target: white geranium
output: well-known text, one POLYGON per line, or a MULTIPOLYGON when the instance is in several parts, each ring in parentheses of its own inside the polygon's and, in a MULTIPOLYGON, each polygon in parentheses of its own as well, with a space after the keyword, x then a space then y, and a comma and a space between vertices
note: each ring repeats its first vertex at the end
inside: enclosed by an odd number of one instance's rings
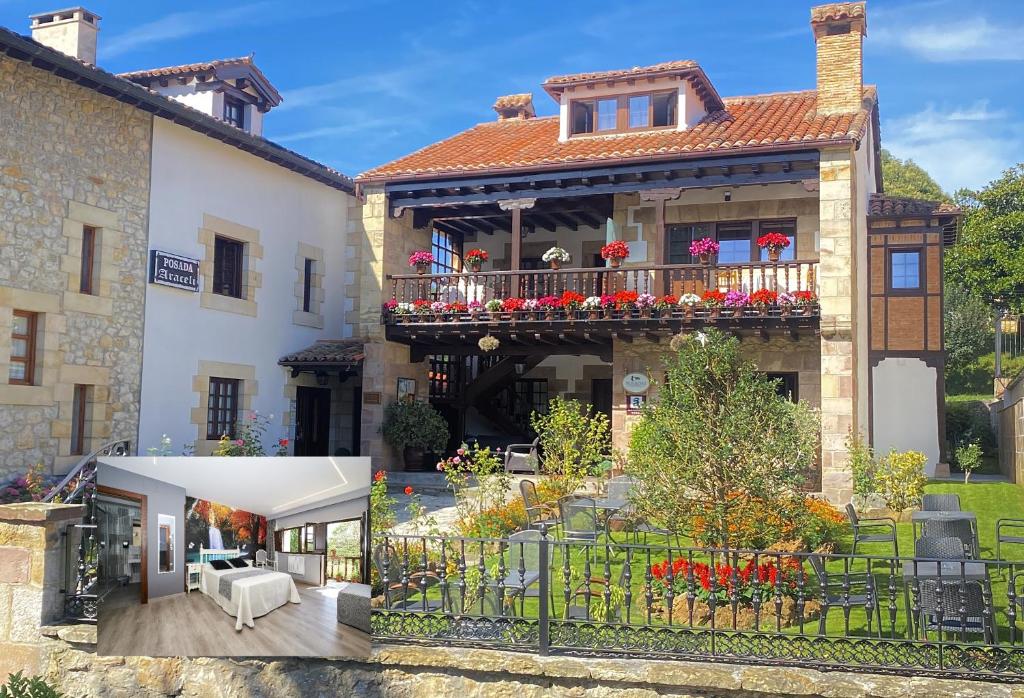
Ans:
POLYGON ((571 256, 565 249, 555 246, 546 251, 542 256, 542 261, 549 263, 552 261, 557 261, 563 263, 567 263, 571 260, 571 256))
POLYGON ((691 293, 687 293, 682 295, 681 295, 678 301, 678 305, 683 306, 690 306, 695 305, 699 303, 701 299, 698 295, 691 293))
POLYGON ((590 296, 585 299, 581 307, 586 310, 595 310, 601 308, 601 298, 597 296, 590 296))

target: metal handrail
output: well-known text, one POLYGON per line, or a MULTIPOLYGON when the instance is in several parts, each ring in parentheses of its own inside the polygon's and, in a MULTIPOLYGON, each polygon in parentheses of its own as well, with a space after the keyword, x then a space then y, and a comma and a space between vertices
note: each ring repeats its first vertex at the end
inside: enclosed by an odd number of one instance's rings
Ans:
MULTIPOLYGON (((126 456, 130 454, 130 440, 123 439, 106 443, 99 448, 82 457, 60 482, 43 497, 42 502, 50 502, 77 478, 79 478, 87 466, 94 462, 100 456, 112 455, 117 456, 126 456)), ((65 500, 65 504, 72 501, 83 491, 85 480, 82 480, 65 500)))

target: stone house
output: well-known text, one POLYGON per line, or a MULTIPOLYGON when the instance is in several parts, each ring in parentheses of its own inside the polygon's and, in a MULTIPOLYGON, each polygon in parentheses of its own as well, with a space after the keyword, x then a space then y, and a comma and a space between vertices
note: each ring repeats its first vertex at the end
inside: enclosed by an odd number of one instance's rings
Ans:
MULTIPOLYGON (((723 98, 700 65, 692 61, 548 78, 541 87, 558 105, 558 116, 537 117, 529 93, 498 98, 496 118, 356 177, 362 199, 364 239, 358 334, 369 338, 364 368, 363 424, 379 423, 382 405, 395 398, 396 380, 414 378, 418 397, 431 400, 446 416, 456 440, 469 437, 497 445, 527 438, 528 415, 556 394, 579 398, 611 416, 614 446, 625 447, 636 411, 652 394, 671 335, 715 326, 738 335, 748 356, 788 394, 821 409, 820 487, 836 501, 847 501, 852 490, 844 442, 851 429, 865 434, 878 450, 915 448, 927 453, 931 470, 943 459, 942 249, 959 213, 937 204, 893 199, 883 193, 880 168, 879 111, 877 89, 862 82, 862 45, 868 29, 864 2, 818 6, 811 10, 811 29, 817 48, 817 89, 723 98), (762 290, 811 298, 808 308, 684 309, 676 304, 681 295, 711 292, 751 294, 762 290), (558 308, 563 297, 593 304, 625 291, 626 308, 558 308), (407 258, 415 250, 431 250, 435 259, 430 274, 409 273, 407 258), (617 239, 629 245, 620 267, 601 258, 602 246, 617 239), (717 259, 704 264, 689 246, 706 237, 719 244, 717 259), (789 242, 774 261, 757 240, 774 232, 789 242), (629 295, 675 298, 661 311, 629 304, 629 295), (572 259, 551 270, 544 254, 553 245, 566 250, 572 259), (464 259, 472 247, 488 253, 487 268, 474 270, 464 259), (488 334, 500 342, 499 349, 484 353, 477 342, 488 334), (485 304, 510 298, 521 299, 489 313, 485 304)), ((382 443, 364 443, 364 453, 397 462, 382 443)))

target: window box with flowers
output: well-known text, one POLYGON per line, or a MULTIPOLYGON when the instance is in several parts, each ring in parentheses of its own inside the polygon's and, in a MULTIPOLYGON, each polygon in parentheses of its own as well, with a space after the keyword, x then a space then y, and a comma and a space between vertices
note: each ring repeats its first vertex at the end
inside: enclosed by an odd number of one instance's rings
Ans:
POLYGON ((637 294, 635 305, 639 312, 641 318, 650 318, 652 315, 652 310, 657 300, 656 297, 648 293, 637 294))
POLYGON ((412 253, 408 260, 409 266, 415 268, 418 274, 426 274, 435 260, 433 254, 427 251, 420 250, 412 253))
POLYGON ((464 255, 464 261, 474 273, 480 272, 484 262, 488 261, 489 257, 489 253, 485 250, 477 248, 472 249, 464 255))
POLYGON ((811 315, 818 302, 818 298, 814 292, 805 290, 793 292, 794 304, 800 313, 804 315, 811 315))
POLYGON ((665 318, 672 317, 678 306, 678 298, 673 295, 665 295, 656 299, 654 303, 654 308, 659 317, 663 317, 665 318))
POLYGON ((537 308, 542 311, 546 320, 553 320, 557 319, 558 312, 562 306, 561 298, 557 296, 544 296, 537 299, 537 308))
POLYGON ((777 292, 767 289, 760 289, 749 295, 748 301, 762 316, 766 316, 772 306, 776 304, 778 297, 777 292))
POLYGON ((604 312, 604 317, 607 319, 612 319, 617 306, 616 296, 613 294, 602 294, 600 297, 600 306, 604 312))
POLYGON ((734 317, 738 318, 743 317, 745 309, 749 301, 749 295, 743 292, 736 290, 730 290, 725 295, 723 306, 731 310, 734 317))
POLYGON ((427 321, 428 317, 432 311, 432 305, 431 301, 424 299, 418 299, 412 302, 412 311, 417 320, 421 322, 427 321))
POLYGON ((693 318, 695 307, 700 304, 702 300, 701 297, 693 293, 686 293, 678 298, 678 305, 682 309, 684 318, 693 318))
POLYGON ((698 258, 703 265, 709 265, 713 256, 717 254, 720 248, 719 243, 708 237, 691 242, 689 249, 691 256, 698 258))
POLYGON ((583 295, 573 291, 567 290, 562 293, 561 299, 561 304, 568 320, 571 322, 575 320, 577 315, 582 309, 586 299, 583 295))
POLYGON ((780 258, 782 250, 789 247, 791 243, 789 237, 777 232, 769 232, 759 237, 756 242, 759 248, 763 249, 767 249, 769 262, 778 262, 780 258))
POLYGON ((608 261, 610 267, 617 268, 621 265, 621 262, 629 256, 629 249, 628 245, 625 241, 615 240, 603 246, 600 251, 601 257, 608 261))
POLYGON ((715 289, 709 289, 703 293, 701 300, 701 304, 708 312, 709 318, 718 318, 721 310, 725 302, 726 294, 719 290, 715 289))
POLYGON ((602 306, 602 297, 598 296, 590 296, 585 299, 581 305, 581 307, 587 314, 587 318, 591 320, 596 320, 600 317, 602 306))
POLYGON ((571 257, 568 251, 558 246, 554 246, 546 251, 542 256, 542 260, 550 265, 550 269, 560 269, 563 264, 567 264, 571 261, 571 257))

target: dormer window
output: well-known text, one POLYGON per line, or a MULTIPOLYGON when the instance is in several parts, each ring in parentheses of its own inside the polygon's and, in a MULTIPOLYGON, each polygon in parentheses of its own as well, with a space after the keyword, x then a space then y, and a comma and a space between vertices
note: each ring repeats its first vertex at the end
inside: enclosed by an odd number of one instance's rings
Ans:
POLYGON ((244 128, 244 115, 245 105, 242 100, 229 96, 225 96, 224 101, 224 121, 240 129, 244 128))
POLYGON ((661 128, 674 128, 677 123, 676 106, 678 99, 678 90, 623 95, 584 100, 574 100, 570 102, 571 125, 571 135, 623 132, 661 128))

